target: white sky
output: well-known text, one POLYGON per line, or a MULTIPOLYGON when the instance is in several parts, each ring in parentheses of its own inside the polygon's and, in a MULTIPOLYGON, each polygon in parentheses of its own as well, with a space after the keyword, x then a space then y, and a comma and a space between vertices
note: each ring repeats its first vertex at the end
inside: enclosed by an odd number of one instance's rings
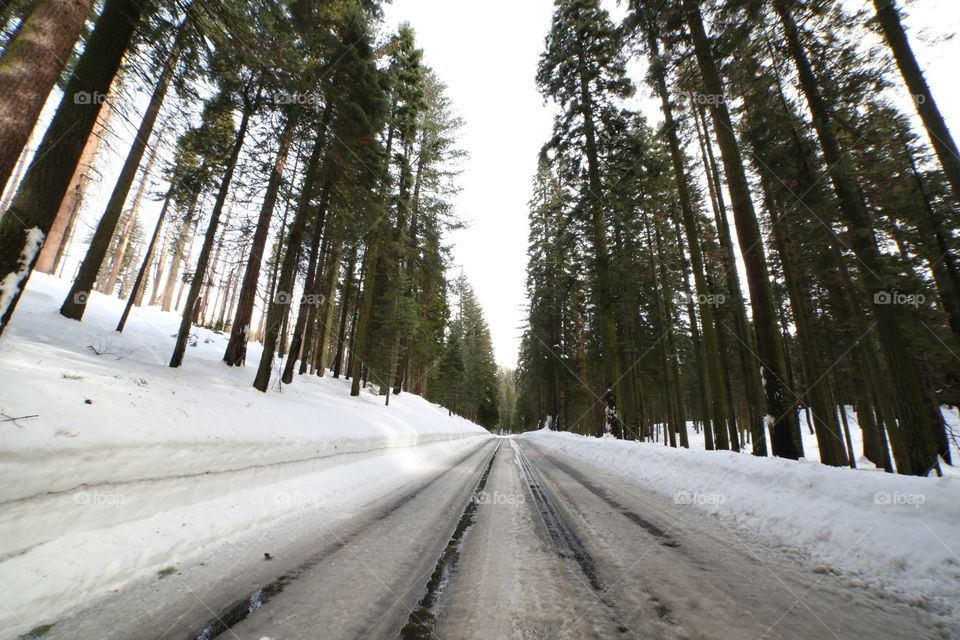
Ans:
POLYGON ((471 154, 460 181, 463 190, 457 204, 459 216, 470 223, 470 228, 453 234, 454 258, 463 269, 475 289, 490 325, 498 364, 514 367, 524 317, 527 228, 527 203, 539 149, 551 134, 552 118, 535 86, 536 65, 551 21, 552 3, 548 0, 395 0, 393 5, 385 5, 386 24, 395 29, 400 22, 409 21, 416 31, 419 46, 424 49, 424 60, 449 87, 448 94, 465 123, 459 145, 471 154))
MULTIPOLYGON (((527 228, 527 208, 538 150, 551 134, 552 118, 535 86, 536 66, 551 22, 552 0, 393 0, 393 5, 385 5, 385 24, 395 29, 400 22, 409 21, 415 29, 425 61, 447 85, 455 108, 466 122, 459 145, 470 153, 461 178, 462 191, 457 204, 459 215, 472 225, 453 236, 455 262, 462 267, 475 289, 490 325, 498 364, 514 368, 524 319, 527 228)), ((960 32, 960 0, 917 0, 909 6, 911 40, 934 94, 956 138, 960 133, 960 93, 956 66, 960 60, 960 40, 943 41, 932 46, 923 41, 960 32)), ((643 95, 648 91, 639 76, 633 79, 643 95)), ((848 0, 851 5, 861 5, 864 0, 848 0)), ((642 109, 650 118, 655 109, 642 109)))

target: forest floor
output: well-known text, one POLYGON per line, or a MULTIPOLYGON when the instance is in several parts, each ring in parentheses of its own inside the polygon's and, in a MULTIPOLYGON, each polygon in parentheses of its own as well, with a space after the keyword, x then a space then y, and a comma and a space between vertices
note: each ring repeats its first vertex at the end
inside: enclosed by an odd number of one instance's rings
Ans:
POLYGON ((83 324, 63 319, 56 312, 67 283, 37 275, 0 345, 0 565, 0 638, 13 638, 33 628, 48 638, 294 639, 299 638, 745 638, 960 638, 960 477, 916 478, 754 456, 541 431, 500 439, 416 396, 401 394, 387 407, 372 393, 350 398, 345 381, 304 375, 280 393, 261 394, 249 386, 260 349, 252 344, 247 368, 228 369, 219 361, 226 336, 199 329, 181 370, 165 367, 178 318, 155 309, 137 310, 125 334, 112 332, 120 301, 95 295, 83 324))

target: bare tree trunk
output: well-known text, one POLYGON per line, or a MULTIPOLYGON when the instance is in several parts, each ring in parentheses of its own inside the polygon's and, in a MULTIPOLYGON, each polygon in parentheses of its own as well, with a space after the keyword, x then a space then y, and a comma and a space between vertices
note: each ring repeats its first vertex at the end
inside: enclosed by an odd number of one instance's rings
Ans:
POLYGON ((224 176, 223 176, 210 219, 186 301, 178 334, 169 367, 178 367, 182 364, 200 291, 205 282, 208 263, 217 232, 220 216, 226 201, 230 186, 245 139, 250 118, 259 100, 259 90, 256 98, 251 100, 249 95, 244 95, 244 104, 242 117, 224 176))
POLYGON ((86 308, 87 296, 95 281, 102 266, 111 239, 122 214, 123 208, 151 136, 175 68, 180 48, 188 30, 190 18, 189 13, 180 24, 177 35, 160 75, 107 205, 97 227, 77 276, 59 312, 66 317, 81 320, 86 308))
POLYGON ((45 273, 55 273, 66 250, 67 243, 79 214, 88 187, 92 180, 94 170, 93 166, 103 141, 108 133, 113 111, 109 101, 104 101, 99 113, 98 124, 88 138, 65 196, 61 203, 52 226, 37 261, 36 269, 45 273))
POLYGON ((144 257, 121 317, 116 328, 116 332, 122 332, 124 328, 132 308, 139 296, 139 292, 143 287, 145 278, 150 265, 151 259, 170 203, 173 195, 173 188, 167 190, 168 191, 144 257))
POLYGON ((108 0, 65 89, 64 95, 14 199, 4 217, 0 219, 0 284, 0 334, 9 322, 72 177, 88 137, 93 129, 99 110, 99 105, 79 100, 81 94, 98 97, 108 91, 146 4, 144 0, 108 0))
MULTIPOLYGON (((38 119, 49 94, 59 77, 92 7, 92 0, 37 0, 7 46, 0 61, 0 190, 4 187, 38 119)), ((65 99, 81 99, 82 96, 65 94, 65 99)), ((92 100, 100 96, 89 96, 92 100)))

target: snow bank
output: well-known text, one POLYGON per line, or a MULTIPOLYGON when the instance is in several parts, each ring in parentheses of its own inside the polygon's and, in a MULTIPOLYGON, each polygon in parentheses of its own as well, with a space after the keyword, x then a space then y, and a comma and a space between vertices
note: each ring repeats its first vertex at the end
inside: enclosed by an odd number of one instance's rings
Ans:
POLYGON ((537 445, 587 463, 616 476, 638 491, 659 493, 672 503, 702 510, 750 530, 779 545, 802 550, 824 571, 836 570, 855 583, 893 590, 905 598, 960 619, 960 558, 957 546, 960 535, 960 477, 921 478, 829 467, 814 462, 755 457, 731 452, 675 449, 658 444, 621 441, 541 430, 523 435, 537 445))
POLYGON ((0 346, 0 540, 0 627, 18 628, 112 589, 134 577, 163 567, 175 558, 243 531, 310 509, 329 508, 345 500, 366 501, 479 445, 486 430, 416 396, 402 394, 383 407, 383 399, 364 390, 358 398, 349 396, 349 381, 307 375, 264 395, 250 386, 260 354, 259 344, 250 345, 247 367, 229 368, 220 361, 229 336, 198 329, 180 369, 167 367, 180 317, 155 308, 135 309, 122 335, 113 330, 124 303, 94 293, 83 323, 62 318, 57 311, 70 283, 34 273, 0 346))

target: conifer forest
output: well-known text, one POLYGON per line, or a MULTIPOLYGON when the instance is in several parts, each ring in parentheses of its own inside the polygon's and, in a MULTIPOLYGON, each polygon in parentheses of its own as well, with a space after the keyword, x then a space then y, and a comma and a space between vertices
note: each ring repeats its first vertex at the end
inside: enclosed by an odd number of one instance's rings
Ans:
POLYGON ((517 639, 781 640, 855 637, 946 640, 960 637, 960 156, 954 133, 960 126, 960 3, 956 0, 0 0, 0 639, 517 639))

